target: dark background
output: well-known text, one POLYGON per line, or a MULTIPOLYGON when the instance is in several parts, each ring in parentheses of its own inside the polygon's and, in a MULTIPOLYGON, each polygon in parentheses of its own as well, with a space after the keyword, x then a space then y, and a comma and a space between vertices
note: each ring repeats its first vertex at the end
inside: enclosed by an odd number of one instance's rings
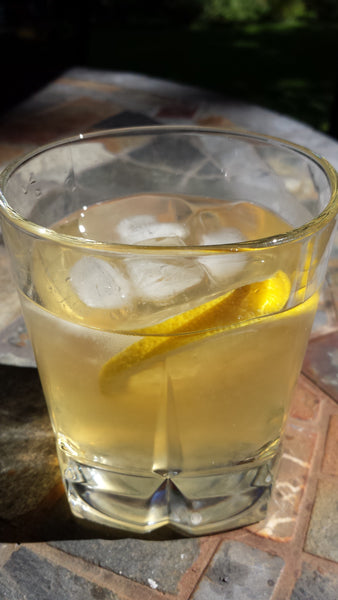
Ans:
POLYGON ((68 68, 75 66, 135 72, 202 86, 250 102, 256 103, 309 123, 317 129, 338 137, 337 113, 338 43, 338 0, 43 0, 0 0, 0 29, 1 71, 0 112, 3 113, 68 68))

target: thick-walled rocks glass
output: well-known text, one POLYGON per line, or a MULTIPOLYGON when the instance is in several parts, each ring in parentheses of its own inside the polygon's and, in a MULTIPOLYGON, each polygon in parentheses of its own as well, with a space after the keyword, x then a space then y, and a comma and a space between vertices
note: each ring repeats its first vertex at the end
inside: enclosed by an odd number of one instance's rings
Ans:
POLYGON ((1 182, 2 228, 55 434, 59 461, 69 501, 73 514, 108 525, 143 532, 167 525, 193 535, 241 526, 261 519, 265 512, 289 402, 302 362, 325 273, 337 212, 336 174, 328 163, 305 149, 268 137, 192 127, 153 127, 99 132, 61 141, 35 151, 5 169, 1 182))

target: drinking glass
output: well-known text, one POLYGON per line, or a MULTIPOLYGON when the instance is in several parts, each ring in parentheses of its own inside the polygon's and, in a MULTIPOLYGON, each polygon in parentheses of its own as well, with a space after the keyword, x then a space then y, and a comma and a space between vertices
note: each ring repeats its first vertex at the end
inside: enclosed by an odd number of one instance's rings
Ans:
POLYGON ((202 534, 237 527, 262 519, 271 492, 288 405, 301 367, 326 270, 337 214, 337 176, 330 164, 308 150, 275 138, 247 133, 204 128, 155 126, 96 132, 62 140, 39 149, 10 165, 1 176, 2 229, 55 435, 60 466, 70 506, 75 515, 110 526, 143 533, 166 525, 188 534, 202 534))

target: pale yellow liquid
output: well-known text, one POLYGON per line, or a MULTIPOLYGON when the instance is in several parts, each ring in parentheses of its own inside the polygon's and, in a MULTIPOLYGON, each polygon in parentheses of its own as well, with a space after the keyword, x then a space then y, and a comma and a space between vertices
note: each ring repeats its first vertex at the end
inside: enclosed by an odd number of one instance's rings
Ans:
MULTIPOLYGON (((301 308, 297 307, 286 310, 279 316, 267 316, 241 327, 224 331, 196 341, 163 353, 127 370, 117 377, 114 393, 108 397, 100 391, 99 379, 102 366, 113 356, 140 338, 128 334, 128 320, 133 324, 129 331, 153 322, 156 311, 145 304, 126 319, 123 311, 105 311, 93 308, 88 311, 88 318, 76 309, 76 296, 67 297, 67 308, 60 304, 55 308, 52 289, 50 305, 44 298, 44 309, 28 300, 24 301, 25 313, 44 389, 55 430, 74 454, 128 471, 151 470, 190 472, 224 468, 249 459, 258 460, 272 452, 279 440, 290 396, 299 372, 316 306, 311 299, 301 308), (73 314, 69 310, 73 297, 75 308, 73 314)), ((229 205, 230 226, 237 225, 241 218, 241 212, 250 211, 250 225, 257 223, 257 238, 288 228, 286 224, 267 211, 250 205, 229 205)), ((256 278, 249 270, 259 268, 254 263, 236 274, 238 286, 256 278)), ((208 282, 205 291, 198 289, 198 298, 192 297, 192 305, 203 304, 213 291, 208 282)), ((55 228, 72 233, 76 227, 78 214, 55 228)), ((60 277, 61 257, 50 262, 47 285, 53 278, 53 267, 60 277)), ((32 271, 40 287, 44 281, 40 271, 46 268, 36 260, 32 271)), ((290 252, 289 262, 281 255, 287 270, 292 271, 293 256, 290 252)), ((197 210, 203 209, 203 203, 198 199, 197 210)), ((270 271, 274 267, 267 261, 270 271)))
MULTIPOLYGON (((277 450, 293 388, 300 370, 316 307, 314 296, 307 299, 301 288, 306 282, 297 271, 299 249, 295 246, 248 257, 226 276, 214 279, 207 270, 208 262, 198 263, 204 274, 200 283, 187 291, 160 303, 133 299, 126 308, 109 309, 87 307, 77 296, 70 282, 71 267, 81 258, 82 251, 37 243, 32 262, 32 278, 36 301, 23 297, 24 311, 53 425, 62 453, 86 464, 137 477, 131 486, 123 479, 123 494, 145 499, 155 493, 151 477, 177 477, 179 490, 187 497, 209 496, 209 474, 237 473, 247 465, 258 466, 272 459, 277 450), (233 289, 269 277, 280 268, 290 277, 292 296, 282 313, 261 317, 203 338, 195 338, 180 347, 166 345, 166 351, 117 373, 111 394, 103 393, 100 384, 101 368, 115 355, 138 342, 137 330, 161 322, 233 289)), ((289 228, 284 222, 264 209, 242 203, 221 208, 222 219, 228 227, 241 227, 242 235, 252 238, 273 235, 289 228)), ((209 211, 211 220, 219 209, 216 201, 204 202, 200 199, 189 199, 192 212, 209 211)), ((66 233, 78 235, 79 215, 74 215, 54 228, 66 233)), ((106 230, 107 204, 104 209, 92 207, 87 211, 86 224, 93 218, 97 229, 102 213, 106 230)), ((144 513, 135 515, 131 528, 152 529, 146 507, 144 513)), ((103 258, 123 270, 131 255, 118 255, 103 258)), ((226 482, 219 495, 231 493, 231 479, 226 482)), ((119 498, 119 484, 114 480, 112 487, 119 498)), ((123 525, 126 516, 111 521, 123 525)), ((175 265, 182 263, 182 257, 174 257, 175 265)), ((243 520, 231 521, 232 526, 248 521, 243 520)), ((161 525, 171 520, 164 516, 161 525)), ((128 503, 128 515, 134 512, 128 503)), ((217 485, 214 480, 213 485, 217 496, 217 485)))
POLYGON ((135 337, 99 331, 64 321, 26 302, 26 314, 45 394, 48 401, 55 430, 66 439, 77 455, 133 472, 139 470, 195 471, 222 468, 250 458, 258 458, 263 450, 268 451, 279 439, 291 393, 300 369, 314 309, 312 304, 301 314, 295 309, 283 313, 283 318, 267 318, 239 329, 217 334, 151 359, 142 368, 132 369, 117 378, 115 394, 108 398, 100 392, 99 377, 102 366, 119 349, 135 342, 135 337))

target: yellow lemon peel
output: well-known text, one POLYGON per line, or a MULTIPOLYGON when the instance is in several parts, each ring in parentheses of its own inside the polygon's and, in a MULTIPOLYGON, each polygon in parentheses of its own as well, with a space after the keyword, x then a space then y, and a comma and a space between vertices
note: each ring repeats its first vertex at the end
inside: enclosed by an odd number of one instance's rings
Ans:
POLYGON ((100 371, 99 380, 101 391, 106 394, 112 393, 115 376, 120 373, 138 365, 155 356, 175 349, 189 343, 230 328, 238 327, 250 320, 281 311, 285 306, 290 294, 290 281, 287 275, 282 271, 277 271, 272 277, 263 281, 250 284, 231 291, 219 297, 187 311, 170 318, 154 326, 137 330, 134 335, 145 336, 106 362, 100 371))

